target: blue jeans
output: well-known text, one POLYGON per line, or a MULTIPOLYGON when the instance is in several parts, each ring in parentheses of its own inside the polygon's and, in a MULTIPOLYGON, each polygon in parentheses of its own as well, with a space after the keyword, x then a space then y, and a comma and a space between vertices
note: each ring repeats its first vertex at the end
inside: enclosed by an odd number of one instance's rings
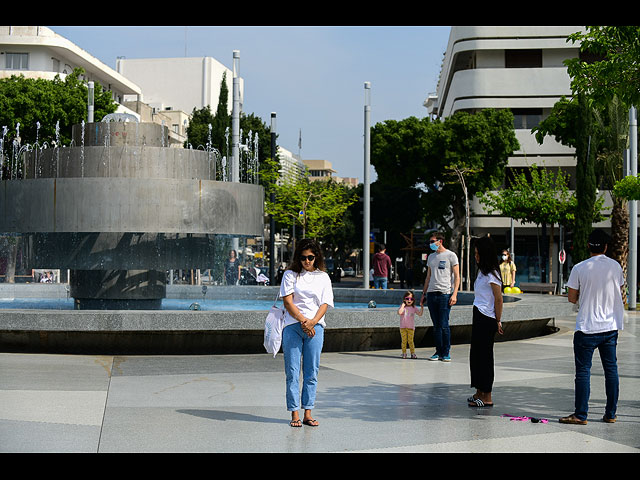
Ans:
POLYGON ((377 289, 387 289, 387 284, 388 278, 386 277, 378 277, 374 276, 373 278, 374 286, 377 289))
POLYGON ((283 349, 286 379, 286 402, 288 411, 295 411, 300 409, 300 387, 299 383, 301 366, 303 379, 302 390, 302 409, 314 409, 321 350, 323 346, 324 328, 321 324, 316 324, 314 337, 310 337, 304 333, 300 323, 295 323, 284 328, 282 344, 283 349))
POLYGON ((449 318, 451 307, 449 303, 452 294, 440 294, 427 292, 427 305, 434 328, 434 337, 436 348, 436 354, 441 357, 449 356, 450 350, 450 335, 449 318))
POLYGON ((576 372, 575 381, 575 416, 582 420, 587 420, 588 404, 590 393, 590 374, 594 350, 597 348, 602 362, 605 378, 605 389, 607 399, 605 409, 605 417, 615 419, 619 392, 619 381, 617 365, 616 351, 618 332, 612 331, 594 334, 586 334, 580 331, 575 331, 573 341, 576 372))

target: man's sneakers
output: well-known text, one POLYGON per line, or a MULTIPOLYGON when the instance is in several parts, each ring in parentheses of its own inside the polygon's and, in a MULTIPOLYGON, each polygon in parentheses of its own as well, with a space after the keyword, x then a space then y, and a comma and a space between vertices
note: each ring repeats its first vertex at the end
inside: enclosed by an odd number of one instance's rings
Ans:
POLYGON ((430 357, 429 358, 430 361, 437 361, 439 360, 445 362, 451 362, 451 359, 449 355, 441 356, 436 353, 430 357))

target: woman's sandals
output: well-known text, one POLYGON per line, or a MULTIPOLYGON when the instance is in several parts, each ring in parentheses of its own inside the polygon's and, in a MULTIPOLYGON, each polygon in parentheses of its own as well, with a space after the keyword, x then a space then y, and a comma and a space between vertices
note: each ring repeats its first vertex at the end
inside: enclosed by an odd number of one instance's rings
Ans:
POLYGON ((493 403, 484 403, 480 398, 476 398, 472 396, 467 399, 468 405, 470 407, 478 408, 489 407, 493 407, 493 403))

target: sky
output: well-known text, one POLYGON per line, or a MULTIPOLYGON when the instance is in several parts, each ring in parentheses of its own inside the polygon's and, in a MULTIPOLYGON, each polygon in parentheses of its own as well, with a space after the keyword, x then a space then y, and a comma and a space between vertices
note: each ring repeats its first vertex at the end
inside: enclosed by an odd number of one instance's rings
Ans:
MULTIPOLYGON (((239 72, 244 81, 243 113, 257 115, 269 127, 271 112, 276 112, 278 145, 306 159, 322 159, 331 162, 337 175, 343 177, 357 177, 361 183, 364 176, 364 128, 365 82, 371 82, 371 125, 388 120, 399 120, 412 116, 421 118, 428 115, 423 103, 429 93, 435 92, 450 30, 448 26, 109 26, 49 26, 55 31, 115 70, 116 58, 213 57, 229 69, 233 69, 233 50, 240 51, 239 72), (300 131, 302 139, 302 148, 297 150, 300 131)), ((376 180, 375 170, 371 169, 371 181, 376 180)))

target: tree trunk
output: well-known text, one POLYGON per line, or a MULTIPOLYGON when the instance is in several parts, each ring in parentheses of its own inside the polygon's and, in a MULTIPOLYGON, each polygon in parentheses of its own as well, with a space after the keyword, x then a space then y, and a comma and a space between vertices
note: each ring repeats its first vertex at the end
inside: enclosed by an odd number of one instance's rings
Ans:
MULTIPOLYGON (((629 229, 630 221, 628 207, 628 201, 613 197, 613 206, 611 214, 611 230, 612 234, 611 239, 609 255, 614 259, 619 262, 623 270, 626 285, 628 265, 629 243, 629 229)), ((623 296, 624 303, 627 304, 626 287, 623 296)))

